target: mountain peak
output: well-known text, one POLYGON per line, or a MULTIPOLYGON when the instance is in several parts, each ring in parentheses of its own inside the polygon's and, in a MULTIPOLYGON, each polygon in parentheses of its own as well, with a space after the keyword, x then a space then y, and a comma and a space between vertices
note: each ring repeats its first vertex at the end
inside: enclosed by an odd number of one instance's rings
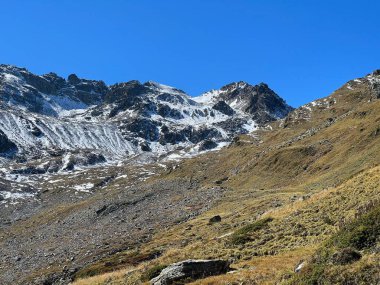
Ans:
POLYGON ((154 91, 162 93, 170 94, 175 95, 182 94, 186 94, 185 92, 181 90, 171 86, 163 84, 153 81, 148 81, 144 83, 144 86, 146 86, 150 88, 154 91))
POLYGON ((8 64, 0 64, 0 70, 12 70, 25 71, 27 72, 28 70, 26 68, 20 67, 14 65, 8 64))
POLYGON ((373 71, 372 74, 374 76, 380 76, 380 69, 377 69, 373 71))
POLYGON ((67 77, 69 78, 67 79, 69 83, 74 85, 79 83, 81 81, 76 74, 71 74, 67 77))
POLYGON ((224 86, 219 90, 213 90, 205 93, 198 97, 194 98, 194 100, 200 103, 216 103, 219 101, 223 101, 234 109, 251 115, 253 119, 260 123, 266 123, 286 116, 293 108, 290 106, 270 88, 267 84, 263 82, 256 85, 252 85, 243 81, 239 81, 237 82, 233 82, 224 86))
POLYGON ((268 84, 264 82, 262 82, 257 85, 258 87, 269 88, 268 84))
POLYGON ((233 82, 226 85, 222 86, 220 90, 225 91, 230 91, 236 89, 242 89, 251 85, 244 81, 239 81, 237 82, 233 82))

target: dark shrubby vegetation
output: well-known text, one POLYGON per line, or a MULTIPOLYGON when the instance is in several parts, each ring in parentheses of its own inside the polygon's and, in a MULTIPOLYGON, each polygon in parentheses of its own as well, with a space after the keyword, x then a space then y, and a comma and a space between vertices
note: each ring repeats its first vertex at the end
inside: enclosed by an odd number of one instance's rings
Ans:
POLYGON ((156 277, 160 274, 163 269, 167 267, 167 265, 158 264, 150 268, 142 274, 141 280, 144 281, 148 281, 156 277))
POLYGON ((75 275, 75 279, 90 277, 108 272, 114 271, 117 269, 123 268, 128 265, 135 266, 143 262, 154 259, 160 255, 161 253, 158 251, 149 252, 145 253, 141 253, 137 251, 133 251, 135 252, 130 252, 118 254, 103 259, 96 263, 90 265, 78 271, 75 275))
POLYGON ((380 204, 369 212, 347 226, 334 235, 330 240, 326 242, 322 248, 316 253, 308 266, 304 268, 303 272, 293 277, 287 284, 303 284, 308 285, 331 284, 376 284, 374 280, 369 280, 372 278, 378 278, 372 273, 377 270, 371 266, 363 267, 358 275, 349 274, 345 274, 344 270, 334 270, 334 266, 340 266, 354 263, 360 259, 363 255, 358 251, 360 250, 367 254, 376 244, 380 238, 380 204), (330 274, 326 274, 328 269, 330 274))
POLYGON ((361 250, 374 246, 380 235, 380 206, 378 206, 369 213, 365 215, 355 222, 351 224, 337 234, 333 241, 336 246, 340 248, 351 247, 356 249, 361 250))

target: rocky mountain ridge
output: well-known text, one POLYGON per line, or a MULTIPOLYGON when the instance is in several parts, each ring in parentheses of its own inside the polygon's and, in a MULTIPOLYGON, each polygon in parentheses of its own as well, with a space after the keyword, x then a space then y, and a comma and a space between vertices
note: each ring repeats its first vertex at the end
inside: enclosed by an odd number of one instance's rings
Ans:
POLYGON ((52 72, 41 76, 32 74, 27 69, 6 65, 0 65, 0 104, 1 156, 5 158, 15 157, 21 160, 33 159, 59 152, 92 151, 110 160, 124 158, 144 152, 150 152, 159 155, 186 148, 190 151, 200 151, 223 145, 231 141, 234 136, 254 130, 261 124, 283 117, 293 109, 288 105, 265 84, 255 86, 239 83, 230 84, 222 88, 218 96, 213 96, 212 100, 207 100, 207 93, 199 97, 191 97, 181 90, 150 81, 143 84, 135 80, 108 86, 102 81, 81 79, 72 73, 66 80, 52 72))

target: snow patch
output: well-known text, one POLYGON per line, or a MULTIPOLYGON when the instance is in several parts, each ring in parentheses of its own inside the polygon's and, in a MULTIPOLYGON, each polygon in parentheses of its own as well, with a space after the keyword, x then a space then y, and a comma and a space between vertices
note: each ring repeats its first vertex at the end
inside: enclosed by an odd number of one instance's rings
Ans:
POLYGON ((0 191, 0 195, 2 196, 4 200, 1 202, 11 201, 16 202, 16 201, 21 199, 22 200, 33 198, 36 194, 35 193, 23 192, 16 192, 4 191, 0 191))
POLYGON ((199 96, 191 98, 196 102, 202 104, 210 104, 214 102, 215 100, 222 92, 221 90, 212 90, 210 91, 205 93, 199 96))
POLYGON ((94 184, 92 183, 84 183, 86 184, 77 185, 73 187, 75 191, 89 193, 92 191, 90 191, 94 186, 94 184))

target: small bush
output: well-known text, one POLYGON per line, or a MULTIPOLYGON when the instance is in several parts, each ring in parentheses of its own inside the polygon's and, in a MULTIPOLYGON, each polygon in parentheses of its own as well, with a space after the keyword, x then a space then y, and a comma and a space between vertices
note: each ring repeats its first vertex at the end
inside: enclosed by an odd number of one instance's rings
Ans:
POLYGON ((322 217, 323 222, 329 225, 334 225, 334 221, 328 216, 326 215, 322 217))
POLYGON ((150 280, 156 277, 160 274, 163 269, 167 267, 167 265, 163 265, 159 264, 150 268, 142 274, 141 280, 145 282, 150 280))
POLYGON ((369 248, 375 245, 380 236, 380 207, 377 207, 369 213, 360 218, 355 222, 351 224, 346 228, 339 233, 334 240, 335 245, 340 248, 344 248, 351 247, 360 250, 364 249, 369 248))
POLYGON ((344 248, 344 249, 337 252, 332 256, 332 263, 336 265, 343 265, 351 263, 356 261, 360 259, 361 258, 361 254, 355 250, 351 248, 344 248))
POLYGON ((257 221, 251 224, 245 226, 239 229, 232 234, 230 240, 231 244, 237 245, 239 244, 243 244, 251 240, 251 239, 250 235, 256 231, 257 231, 263 228, 270 222, 274 219, 269 217, 257 221))

